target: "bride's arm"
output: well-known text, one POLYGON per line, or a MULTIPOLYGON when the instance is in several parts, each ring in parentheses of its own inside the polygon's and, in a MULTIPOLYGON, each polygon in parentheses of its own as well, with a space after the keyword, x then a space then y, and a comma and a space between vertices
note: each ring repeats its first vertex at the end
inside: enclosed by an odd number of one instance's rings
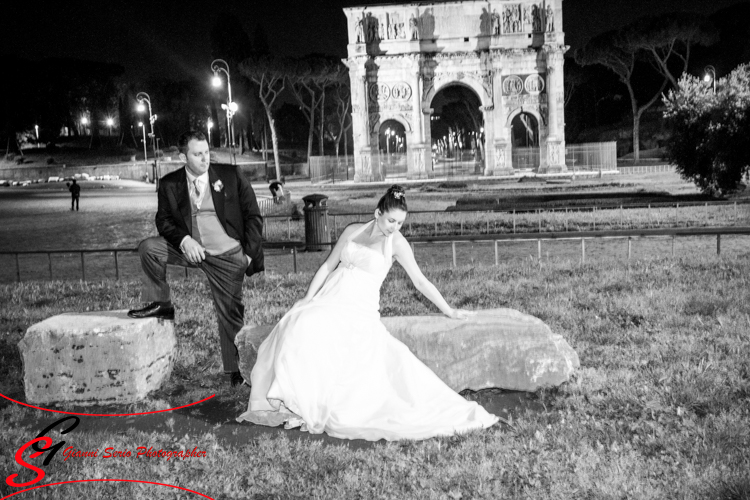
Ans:
POLYGON ((447 317, 464 319, 475 312, 452 308, 443 297, 436 287, 424 276, 415 260, 413 252, 410 246, 404 237, 398 233, 394 235, 393 248, 393 254, 396 259, 405 270, 414 284, 415 288, 438 307, 447 317))
POLYGON ((348 238, 351 234, 359 225, 353 224, 346 227, 337 241, 328 257, 316 272, 310 283, 306 294, 300 302, 308 301, 313 298, 318 291, 322 286, 329 275, 335 270, 339 263, 342 250, 348 238))

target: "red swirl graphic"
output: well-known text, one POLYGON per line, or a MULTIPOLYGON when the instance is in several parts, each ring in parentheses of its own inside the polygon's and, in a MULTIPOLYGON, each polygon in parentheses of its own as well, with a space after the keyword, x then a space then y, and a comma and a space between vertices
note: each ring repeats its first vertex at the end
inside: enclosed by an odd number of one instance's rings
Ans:
POLYGON ((18 401, 8 397, 1 393, 0 396, 10 401, 20 405, 44 411, 73 415, 86 416, 103 416, 107 417, 112 416, 112 417, 131 416, 144 415, 171 411, 195 405, 213 398, 215 394, 198 401, 185 405, 168 409, 137 413, 113 414, 103 414, 81 413, 71 412, 42 408, 18 401))
POLYGON ((100 482, 104 481, 123 482, 129 482, 150 484, 169 487, 190 492, 201 497, 211 500, 215 500, 213 498, 201 493, 185 488, 165 483, 160 483, 156 482, 125 479, 86 479, 82 480, 77 480, 54 483, 36 486, 12 493, 0 499, 1 500, 5 500, 15 495, 36 489, 52 486, 65 484, 85 482, 100 482))

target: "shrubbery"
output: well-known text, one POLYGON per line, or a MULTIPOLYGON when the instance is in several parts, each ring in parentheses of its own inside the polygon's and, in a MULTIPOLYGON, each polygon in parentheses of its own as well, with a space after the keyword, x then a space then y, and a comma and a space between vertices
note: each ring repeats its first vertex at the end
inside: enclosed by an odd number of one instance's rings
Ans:
POLYGON ((678 88, 671 91, 664 101, 666 106, 665 117, 672 133, 665 144, 668 157, 683 178, 692 181, 705 193, 719 195, 738 190, 743 177, 750 167, 750 149, 747 144, 750 133, 750 65, 741 65, 725 78, 716 81, 716 92, 697 77, 685 75, 680 79, 678 88))

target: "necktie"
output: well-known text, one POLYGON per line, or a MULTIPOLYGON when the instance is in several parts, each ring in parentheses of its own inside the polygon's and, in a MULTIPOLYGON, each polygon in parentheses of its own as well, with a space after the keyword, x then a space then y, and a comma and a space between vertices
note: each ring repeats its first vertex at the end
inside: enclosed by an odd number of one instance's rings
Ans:
POLYGON ((201 192, 199 182, 196 178, 193 182, 191 193, 195 207, 200 210, 201 200, 201 192))

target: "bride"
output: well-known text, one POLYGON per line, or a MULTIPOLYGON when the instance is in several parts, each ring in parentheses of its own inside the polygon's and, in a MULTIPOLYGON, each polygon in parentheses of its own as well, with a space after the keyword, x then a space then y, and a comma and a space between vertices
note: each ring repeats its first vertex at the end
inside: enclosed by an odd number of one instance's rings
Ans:
POLYGON ((403 188, 394 184, 381 199, 375 211, 375 219, 367 223, 350 225, 344 231, 326 260, 313 277, 306 295, 287 312, 259 348, 256 363, 251 374, 251 392, 248 409, 237 420, 272 426, 299 427, 315 434, 324 432, 338 438, 377 440, 422 439, 490 427, 499 419, 474 402, 468 402, 445 384, 401 342, 390 335, 379 318, 379 289, 394 260, 404 268, 417 289, 450 318, 464 319, 475 313, 452 308, 436 288, 420 271, 409 244, 399 231, 407 215, 407 204, 403 188))

